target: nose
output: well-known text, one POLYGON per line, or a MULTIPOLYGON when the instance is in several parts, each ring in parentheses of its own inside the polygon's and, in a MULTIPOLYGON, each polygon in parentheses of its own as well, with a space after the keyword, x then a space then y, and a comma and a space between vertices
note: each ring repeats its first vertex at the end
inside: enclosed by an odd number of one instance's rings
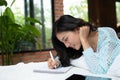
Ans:
POLYGON ((70 47, 70 43, 69 42, 65 42, 67 43, 64 43, 67 48, 70 47))

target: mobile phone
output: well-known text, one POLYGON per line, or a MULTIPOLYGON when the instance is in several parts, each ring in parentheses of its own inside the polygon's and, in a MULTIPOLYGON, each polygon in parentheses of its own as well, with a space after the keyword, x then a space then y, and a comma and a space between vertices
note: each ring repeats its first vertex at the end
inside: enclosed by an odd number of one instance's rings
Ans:
POLYGON ((80 75, 76 74, 74 74, 72 75, 65 80, 85 80, 85 76, 80 75))
MULTIPOLYGON (((79 74, 74 74, 67 78, 66 80, 85 80, 86 76, 80 75, 79 74)), ((95 77, 95 76, 88 76, 88 77, 91 77, 91 80, 98 80, 98 78, 101 78, 102 80, 112 80, 111 78, 95 77), (93 79, 92 79, 93 78, 93 79)))

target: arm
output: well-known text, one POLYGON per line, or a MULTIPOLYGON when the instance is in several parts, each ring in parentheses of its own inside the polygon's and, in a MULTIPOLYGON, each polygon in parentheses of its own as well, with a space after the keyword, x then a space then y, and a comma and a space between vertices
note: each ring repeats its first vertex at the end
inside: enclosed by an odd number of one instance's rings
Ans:
POLYGON ((85 50, 90 47, 90 45, 88 41, 89 31, 90 30, 89 27, 85 26, 81 27, 80 26, 79 33, 79 34, 82 46, 84 50, 85 50))
POLYGON ((116 39, 115 36, 111 36, 111 35, 115 35, 115 32, 112 30, 108 28, 109 29, 105 28, 107 29, 100 30, 100 31, 99 35, 100 34, 99 38, 98 42, 99 40, 97 50, 95 53, 91 47, 87 48, 83 51, 83 54, 89 67, 91 71, 91 72, 96 73, 106 73, 108 69, 114 60, 114 59, 117 55, 119 53, 118 50, 120 49, 120 45, 119 48, 117 45, 119 44, 115 42, 118 42, 114 39, 116 39), (118 47, 119 49, 116 48, 118 47), (112 31, 114 32, 111 32, 112 31))

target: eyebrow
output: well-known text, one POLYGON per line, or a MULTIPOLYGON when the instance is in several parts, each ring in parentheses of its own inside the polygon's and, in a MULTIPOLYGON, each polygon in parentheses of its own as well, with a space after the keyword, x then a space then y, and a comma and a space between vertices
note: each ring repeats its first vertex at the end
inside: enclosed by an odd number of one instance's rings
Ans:
POLYGON ((65 35, 62 39, 63 42, 65 37, 65 35))

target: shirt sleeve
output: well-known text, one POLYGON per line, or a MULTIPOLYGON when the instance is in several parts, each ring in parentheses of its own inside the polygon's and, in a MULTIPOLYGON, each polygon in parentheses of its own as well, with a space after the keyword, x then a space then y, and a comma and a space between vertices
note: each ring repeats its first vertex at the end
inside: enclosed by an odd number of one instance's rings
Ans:
POLYGON ((63 66, 62 65, 60 61, 59 56, 56 56, 55 61, 56 59, 59 63, 59 67, 63 66))
POLYGON ((94 73, 104 73, 105 71, 104 70, 101 66, 99 62, 99 58, 97 53, 95 53, 91 47, 89 48, 84 51, 83 50, 83 54, 85 58, 86 62, 89 67, 91 72, 94 73))

